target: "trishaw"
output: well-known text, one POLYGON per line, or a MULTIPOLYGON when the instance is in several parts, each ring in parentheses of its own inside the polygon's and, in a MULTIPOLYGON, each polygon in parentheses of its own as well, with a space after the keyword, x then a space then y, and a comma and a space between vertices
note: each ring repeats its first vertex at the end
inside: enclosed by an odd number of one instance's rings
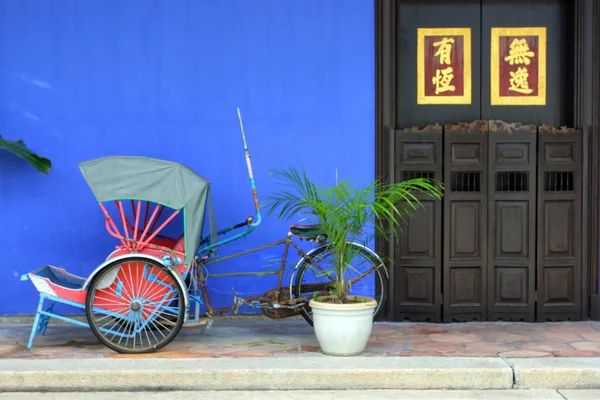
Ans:
MULTIPOLYGON (((98 339, 109 348, 120 353, 147 353, 160 349, 174 339, 183 326, 211 326, 215 315, 233 311, 236 315, 241 305, 260 308, 263 314, 272 319, 285 318, 300 314, 312 326, 312 315, 308 302, 315 293, 326 295, 328 284, 333 278, 318 272, 311 281, 310 273, 323 271, 326 257, 331 255, 326 237, 317 225, 291 225, 285 239, 259 247, 220 257, 216 254, 219 247, 240 239, 254 231, 261 223, 261 215, 243 123, 238 108, 238 116, 256 214, 235 225, 217 231, 212 207, 211 182, 180 163, 145 157, 129 156, 110 156, 79 163, 79 169, 101 207, 108 233, 118 240, 115 250, 86 278, 74 275, 59 267, 47 265, 22 276, 22 280, 30 280, 39 292, 39 302, 27 348, 31 350, 36 334, 45 334, 50 317, 90 328, 98 339), (242 298, 233 290, 233 306, 222 308, 212 308, 207 283, 211 278, 259 276, 278 275, 278 285, 260 296, 242 298), (218 273, 212 264, 280 245, 284 246, 281 265, 277 270, 235 273, 218 273), (55 302, 75 307, 85 312, 86 321, 53 312, 55 302), (182 213, 183 231, 179 237, 163 235, 166 226, 182 213), (293 266, 286 265, 290 245, 301 256, 293 266), (313 247, 306 251, 292 238, 305 241, 313 247), (209 233, 202 232, 206 216, 209 224, 209 233), (284 274, 290 280, 284 285, 284 274), (44 310, 46 300, 51 304, 44 310)), ((375 298, 378 303, 373 319, 380 315, 386 294, 388 276, 382 261, 374 251, 359 243, 353 243, 367 268, 363 271, 354 270, 356 277, 348 277, 355 293, 375 298)))

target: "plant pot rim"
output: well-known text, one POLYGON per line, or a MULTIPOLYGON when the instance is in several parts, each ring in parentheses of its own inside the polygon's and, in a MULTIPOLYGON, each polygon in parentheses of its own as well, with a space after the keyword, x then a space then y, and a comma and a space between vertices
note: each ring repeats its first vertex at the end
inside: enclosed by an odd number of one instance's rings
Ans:
MULTIPOLYGON (((372 298, 364 296, 347 296, 353 298, 363 299, 366 301, 363 303, 356 303, 356 302, 344 304, 331 303, 327 302, 318 301, 313 299, 308 303, 311 308, 336 309, 352 309, 371 308, 377 306, 377 301, 372 298)), ((320 299, 326 299, 331 298, 334 296, 325 296, 320 299)))

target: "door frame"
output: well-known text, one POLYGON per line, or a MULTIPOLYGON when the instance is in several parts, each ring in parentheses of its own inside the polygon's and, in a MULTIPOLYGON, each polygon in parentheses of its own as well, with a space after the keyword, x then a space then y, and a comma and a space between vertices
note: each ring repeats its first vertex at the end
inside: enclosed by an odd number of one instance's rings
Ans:
MULTIPOLYGON (((574 33, 575 65, 573 77, 574 103, 573 113, 575 128, 583 130, 583 160, 582 169, 583 173, 582 210, 590 210, 583 222, 580 245, 582 249, 581 293, 582 319, 600 320, 600 296, 598 284, 599 211, 600 191, 600 30, 600 3, 596 0, 574 0, 574 33)), ((389 148, 390 133, 397 128, 397 88, 396 73, 397 69, 396 50, 398 0, 374 0, 375 10, 375 81, 376 88, 375 105, 375 173, 377 178, 388 182, 390 177, 390 165, 393 161, 393 150, 389 148)), ((383 319, 392 320, 394 313, 394 268, 389 268, 390 275, 388 295, 383 319)), ((394 253, 393 242, 388 238, 376 236, 376 252, 394 262, 394 253)))

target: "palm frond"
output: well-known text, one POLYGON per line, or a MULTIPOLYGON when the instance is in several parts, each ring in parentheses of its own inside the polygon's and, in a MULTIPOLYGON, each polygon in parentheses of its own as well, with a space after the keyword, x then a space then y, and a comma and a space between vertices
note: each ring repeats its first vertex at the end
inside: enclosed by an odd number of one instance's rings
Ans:
POLYGON ((14 141, 5 139, 0 134, 0 149, 4 149, 26 161, 40 172, 46 174, 48 174, 52 166, 52 162, 48 159, 35 153, 27 147, 23 140, 14 141))
POLYGON ((335 255, 335 288, 338 298, 344 298, 348 291, 348 285, 344 278, 346 269, 353 268, 352 261, 355 255, 348 242, 359 241, 362 235, 365 242, 374 236, 365 233, 372 229, 375 234, 388 235, 397 235, 402 225, 422 207, 421 198, 442 198, 444 187, 442 183, 433 179, 418 178, 391 184, 377 180, 362 186, 355 186, 350 179, 344 179, 332 186, 318 185, 311 180, 303 168, 299 171, 292 166, 285 170, 273 171, 272 175, 281 182, 281 187, 267 197, 266 207, 268 216, 279 209, 279 218, 288 220, 297 217, 301 214, 309 216, 313 219, 312 223, 318 223, 329 240, 329 246, 335 255))

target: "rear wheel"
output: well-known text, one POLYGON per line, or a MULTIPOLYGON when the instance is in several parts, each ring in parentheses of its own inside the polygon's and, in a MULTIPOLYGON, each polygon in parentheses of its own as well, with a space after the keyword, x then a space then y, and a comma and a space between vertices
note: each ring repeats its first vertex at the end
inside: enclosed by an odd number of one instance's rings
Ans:
MULTIPOLYGON (((385 268, 382 262, 360 246, 354 245, 355 255, 352 262, 352 268, 347 268, 345 279, 349 281, 355 280, 349 291, 349 295, 365 296, 377 300, 377 305, 374 311, 374 320, 376 320, 382 312, 387 291, 387 277, 382 269, 385 268)), ((295 297, 310 296, 316 292, 320 292, 323 297, 331 288, 331 283, 335 281, 335 273, 331 276, 324 276, 323 270, 328 271, 333 270, 333 252, 325 246, 312 253, 311 257, 317 265, 311 263, 306 259, 299 268, 295 279, 294 290, 295 297)), ((312 312, 307 300, 301 309, 301 314, 312 327, 313 323, 312 312)))
POLYGON ((103 344, 115 351, 129 354, 153 352, 167 345, 178 333, 183 325, 185 309, 184 302, 184 291, 173 273, 164 266, 152 260, 139 257, 133 257, 113 262, 108 265, 94 277, 88 288, 86 303, 86 317, 92 331, 103 344))

